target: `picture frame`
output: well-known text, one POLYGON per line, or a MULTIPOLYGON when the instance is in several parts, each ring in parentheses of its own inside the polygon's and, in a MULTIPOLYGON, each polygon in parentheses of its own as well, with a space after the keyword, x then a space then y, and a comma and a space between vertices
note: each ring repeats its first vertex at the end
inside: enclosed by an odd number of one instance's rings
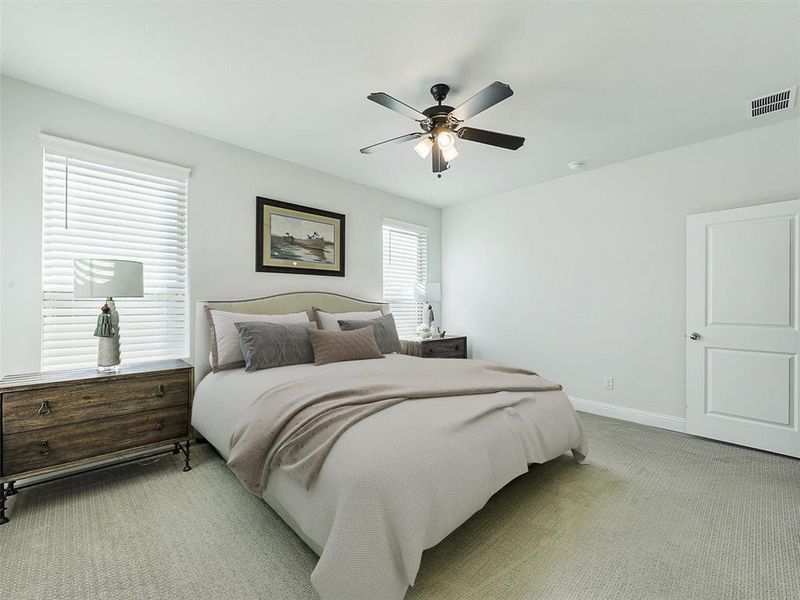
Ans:
POLYGON ((256 271, 344 277, 345 273, 345 215, 333 212, 258 196, 256 200, 256 271))

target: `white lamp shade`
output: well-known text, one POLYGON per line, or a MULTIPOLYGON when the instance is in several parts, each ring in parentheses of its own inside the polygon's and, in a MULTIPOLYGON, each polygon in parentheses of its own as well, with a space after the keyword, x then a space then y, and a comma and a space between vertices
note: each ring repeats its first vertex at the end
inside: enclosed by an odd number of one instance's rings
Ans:
POLYGON ((99 259, 75 259, 74 264, 74 288, 73 297, 78 298, 127 297, 143 297, 143 263, 134 261, 99 259))
POLYGON ((442 156, 446 162, 450 162, 454 160, 459 154, 457 150, 454 145, 442 151, 442 156))
POLYGON ((426 283, 426 294, 428 302, 441 302, 441 283, 426 283))
POLYGON ((417 283, 413 289, 413 294, 416 302, 420 303, 431 302, 441 302, 441 283, 425 283, 427 284, 417 283))
POLYGON ((433 145, 433 141, 428 137, 424 137, 421 141, 417 143, 414 147, 415 152, 422 158, 427 158, 431 151, 433 145))

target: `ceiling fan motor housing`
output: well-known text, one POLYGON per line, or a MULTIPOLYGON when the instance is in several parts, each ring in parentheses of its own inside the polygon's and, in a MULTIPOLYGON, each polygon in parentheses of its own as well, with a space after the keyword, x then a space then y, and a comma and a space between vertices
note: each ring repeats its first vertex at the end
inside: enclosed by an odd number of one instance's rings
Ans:
POLYGON ((434 129, 444 127, 448 125, 448 115, 452 112, 453 107, 446 105, 439 105, 437 106, 432 106, 422 111, 422 114, 429 118, 425 121, 420 122, 422 129, 426 131, 433 131, 434 129))

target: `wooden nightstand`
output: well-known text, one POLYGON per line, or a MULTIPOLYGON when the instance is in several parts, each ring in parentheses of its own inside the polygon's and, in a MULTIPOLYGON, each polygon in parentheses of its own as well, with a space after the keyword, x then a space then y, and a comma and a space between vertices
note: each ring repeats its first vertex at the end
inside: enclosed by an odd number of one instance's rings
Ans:
POLYGON ((416 339, 405 339, 401 340, 401 353, 424 358, 459 358, 463 359, 467 358, 467 340, 466 336, 454 337, 450 335, 444 338, 416 339))
MULTIPOLYGON (((134 460, 169 452, 184 454, 184 471, 191 470, 189 459, 191 410, 193 390, 193 367, 181 360, 170 360, 122 367, 116 373, 101 373, 94 369, 12 376, 0 379, 0 524, 7 523, 5 500, 21 489, 46 482, 47 478, 15 487, 15 482, 21 479, 53 473, 79 466, 136 453, 134 460)), ((116 461, 96 467, 114 466, 127 461, 116 461)))

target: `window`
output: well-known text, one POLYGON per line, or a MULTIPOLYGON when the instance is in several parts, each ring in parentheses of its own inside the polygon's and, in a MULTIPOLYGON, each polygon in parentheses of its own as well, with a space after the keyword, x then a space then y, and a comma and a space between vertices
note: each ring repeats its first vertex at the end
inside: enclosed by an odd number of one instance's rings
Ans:
POLYGON ((187 211, 188 169, 78 143, 42 134, 43 170, 42 370, 55 370, 94 366, 97 358, 97 339, 93 334, 102 299, 73 299, 73 260, 80 258, 134 259, 144 264, 144 298, 115 298, 120 315, 121 354, 124 363, 188 356, 187 269, 187 211))
POLYGON ((422 322, 423 304, 419 302, 416 290, 425 288, 427 277, 427 247, 428 229, 420 226, 385 220, 383 224, 383 292, 384 300, 389 303, 396 322, 398 332, 401 337, 415 336, 416 327, 422 322))

